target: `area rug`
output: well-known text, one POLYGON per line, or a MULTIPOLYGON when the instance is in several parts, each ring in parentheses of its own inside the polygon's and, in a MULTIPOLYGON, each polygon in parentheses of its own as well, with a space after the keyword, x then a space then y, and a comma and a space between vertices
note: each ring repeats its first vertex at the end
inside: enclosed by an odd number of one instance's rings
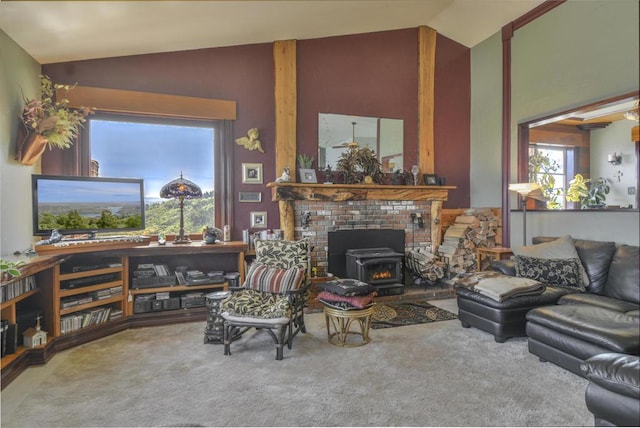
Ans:
POLYGON ((374 311, 371 320, 371 329, 378 329, 394 327, 456 319, 456 315, 443 309, 434 306, 425 301, 411 301, 407 302, 392 302, 381 304, 375 304, 374 311))

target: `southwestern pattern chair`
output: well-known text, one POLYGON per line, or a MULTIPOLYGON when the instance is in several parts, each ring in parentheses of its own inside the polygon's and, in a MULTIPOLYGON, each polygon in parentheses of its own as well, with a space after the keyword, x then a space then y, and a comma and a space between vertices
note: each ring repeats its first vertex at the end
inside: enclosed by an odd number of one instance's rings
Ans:
POLYGON ((224 322, 223 335, 225 356, 231 354, 231 343, 236 340, 249 329, 253 328, 266 331, 276 343, 276 360, 283 360, 283 350, 285 343, 291 350, 293 338, 300 332, 306 333, 304 314, 309 285, 308 275, 310 256, 310 242, 306 239, 298 241, 256 240, 256 258, 249 268, 243 286, 232 290, 232 295, 221 302, 221 309, 224 322))

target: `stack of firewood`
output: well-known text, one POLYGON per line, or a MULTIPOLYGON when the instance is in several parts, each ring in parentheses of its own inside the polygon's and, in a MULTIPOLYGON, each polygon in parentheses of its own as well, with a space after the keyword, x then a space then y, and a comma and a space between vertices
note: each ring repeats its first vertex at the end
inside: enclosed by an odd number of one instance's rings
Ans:
POLYGON ((451 274, 461 274, 475 270, 476 266, 476 247, 495 247, 499 220, 490 209, 472 209, 465 210, 464 214, 456 217, 455 223, 447 228, 444 234, 443 242, 438 250, 440 254, 448 259, 449 263, 449 269, 451 274))

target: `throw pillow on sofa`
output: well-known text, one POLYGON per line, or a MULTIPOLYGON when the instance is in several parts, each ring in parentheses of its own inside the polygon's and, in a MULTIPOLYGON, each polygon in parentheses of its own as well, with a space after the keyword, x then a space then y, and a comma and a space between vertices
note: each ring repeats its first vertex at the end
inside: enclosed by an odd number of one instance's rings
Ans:
POLYGON ((531 279, 547 284, 582 291, 586 290, 582 282, 579 268, 580 262, 578 258, 568 259, 547 259, 517 255, 515 258, 515 264, 516 276, 531 279))
MULTIPOLYGON (((515 247, 512 250, 515 256, 521 256, 532 257, 542 259, 580 259, 572 239, 571 235, 565 235, 555 240, 535 245, 515 247)), ((580 278, 583 286, 582 291, 591 283, 582 263, 578 263, 578 268, 580 272, 580 278)))

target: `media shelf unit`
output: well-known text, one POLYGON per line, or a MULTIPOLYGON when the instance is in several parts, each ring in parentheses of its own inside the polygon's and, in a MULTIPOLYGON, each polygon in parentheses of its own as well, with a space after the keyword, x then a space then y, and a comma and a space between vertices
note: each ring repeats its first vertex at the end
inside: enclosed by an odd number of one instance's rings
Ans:
MULTIPOLYGON (((0 304, 1 319, 6 321, 10 324, 17 324, 21 305, 25 304, 38 306, 43 310, 42 329, 48 332, 53 322, 53 313, 49 304, 47 303, 51 301, 50 286, 53 282, 53 267, 61 261, 56 257, 42 256, 8 255, 10 256, 2 256, 3 260, 24 263, 19 267, 21 275, 1 282, 2 287, 9 287, 28 278, 35 278, 35 288, 17 295, 9 299, 3 300, 0 304)), ((38 358, 32 353, 30 349, 23 346, 17 346, 15 353, 7 354, 1 359, 2 381, 2 386, 11 381, 28 366, 39 362, 38 358)), ((22 332, 16 331, 17 336, 21 336, 22 332)), ((42 351, 45 346, 40 346, 38 351, 42 351)))
POLYGON ((154 241, 145 245, 122 247, 122 245, 90 247, 84 252, 49 254, 42 256, 24 257, 25 265, 21 267, 21 278, 31 275, 36 275, 37 288, 8 301, 2 302, 2 318, 15 324, 18 310, 18 303, 25 300, 33 300, 43 311, 42 329, 48 332, 47 344, 33 349, 22 348, 16 353, 2 358, 2 389, 30 365, 44 364, 57 352, 130 328, 170 324, 178 322, 206 321, 206 306, 202 306, 138 313, 134 313, 134 301, 137 296, 159 293, 168 293, 172 296, 180 297, 190 293, 219 291, 228 289, 228 281, 190 285, 157 286, 142 288, 132 288, 133 271, 141 264, 167 265, 172 275, 179 265, 206 273, 212 271, 239 272, 241 283, 244 279, 246 243, 237 241, 206 245, 199 240, 188 244, 175 245, 169 242, 161 246, 154 241), (118 317, 101 320, 101 322, 70 331, 63 330, 61 322, 68 316, 78 315, 107 308, 118 317))
POLYGON ((57 265, 54 271, 54 281, 53 304, 54 315, 53 336, 57 337, 114 320, 116 317, 111 318, 113 314, 119 313, 118 319, 124 315, 124 299, 125 295, 124 282, 126 267, 126 257, 118 256, 106 256, 100 253, 93 254, 81 254, 73 257, 69 257, 62 263, 57 265), (72 318, 80 322, 73 322, 72 318), (82 318, 88 319, 86 323, 82 318))

